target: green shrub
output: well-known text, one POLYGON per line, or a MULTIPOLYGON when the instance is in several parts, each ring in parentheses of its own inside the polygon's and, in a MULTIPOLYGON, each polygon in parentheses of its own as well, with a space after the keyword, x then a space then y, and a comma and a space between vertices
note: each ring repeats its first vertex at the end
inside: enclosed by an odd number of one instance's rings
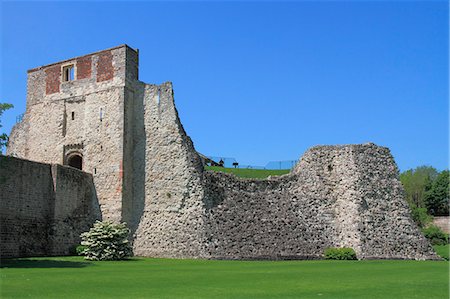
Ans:
POLYGON ((433 247, 437 254, 443 258, 444 259, 448 261, 449 259, 450 252, 449 251, 449 244, 445 244, 447 245, 433 245, 433 247))
POLYGON ((89 232, 82 233, 81 236, 82 240, 81 245, 86 247, 85 248, 82 253, 85 257, 85 259, 92 260, 120 260, 132 255, 132 251, 131 246, 128 240, 128 235, 130 231, 127 227, 125 223, 115 224, 108 221, 103 222, 97 221, 89 232))
POLYGON ((443 245, 448 244, 449 237, 448 234, 444 233, 440 228, 435 225, 430 225, 427 227, 422 229, 422 232, 426 238, 430 241, 432 245, 443 245))
POLYGON ((426 225, 432 221, 432 216, 429 215, 426 208, 420 208, 414 205, 411 205, 411 215, 415 223, 421 228, 425 227, 426 225))
POLYGON ((83 245, 79 245, 77 246, 76 246, 75 250, 77 255, 84 255, 84 251, 85 251, 87 247, 83 245))
POLYGON ((351 248, 327 248, 324 253, 325 259, 342 260, 355 260, 357 259, 355 251, 351 248))

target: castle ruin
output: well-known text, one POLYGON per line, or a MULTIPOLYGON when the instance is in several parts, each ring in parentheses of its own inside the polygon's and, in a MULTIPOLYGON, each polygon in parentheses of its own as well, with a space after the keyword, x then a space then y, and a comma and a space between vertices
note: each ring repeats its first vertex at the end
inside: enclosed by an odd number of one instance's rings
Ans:
POLYGON ((18 123, 11 132, 7 156, 0 159, 0 175, 5 181, 0 183, 2 256, 68 254, 69 247, 79 241, 78 235, 97 219, 127 222, 131 228, 134 254, 140 256, 187 258, 244 259, 301 259, 320 258, 327 247, 353 247, 359 259, 437 259, 436 254, 411 219, 398 176, 398 170, 388 149, 371 144, 314 147, 307 151, 289 174, 264 180, 241 179, 229 174, 205 171, 200 158, 183 128, 176 111, 171 83, 155 85, 138 81, 138 52, 125 45, 29 70, 26 111, 22 122, 18 123), (17 227, 22 227, 27 222, 29 239, 38 234, 46 242, 30 250, 25 239, 19 240, 17 227), (33 213, 33 209, 41 209, 39 213, 33 213))

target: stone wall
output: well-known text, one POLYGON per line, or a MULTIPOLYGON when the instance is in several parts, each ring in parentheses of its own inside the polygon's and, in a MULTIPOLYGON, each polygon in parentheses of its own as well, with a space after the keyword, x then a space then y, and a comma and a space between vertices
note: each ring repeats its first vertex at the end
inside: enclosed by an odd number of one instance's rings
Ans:
POLYGON ((398 178, 398 170, 388 149, 373 144, 338 146, 323 146, 315 147, 306 152, 290 174, 265 180, 240 179, 228 174, 204 171, 200 159, 182 126, 175 107, 171 83, 159 85, 144 85, 134 90, 133 130, 132 175, 131 202, 125 203, 127 213, 122 216, 133 227, 134 254, 142 256, 241 259, 305 259, 321 258, 324 250, 329 247, 353 247, 360 259, 386 259, 390 258, 415 259, 437 259, 430 245, 417 228, 409 215, 409 210, 403 198, 403 190, 398 178))
POLYGON ((70 167, 38 163, 11 157, 0 156, 0 249, 1 257, 15 257, 61 255, 67 255, 80 240, 79 236, 82 232, 87 231, 94 221, 101 218, 95 191, 91 175, 70 167))
POLYGON ((1 196, 0 201, 1 206, 0 211, 0 234, 1 240, 0 244, 1 248, 0 252, 2 257, 45 255, 49 250, 49 238, 48 231, 50 218, 53 208, 54 195, 51 166, 46 164, 34 163, 18 159, 0 156, 0 192, 1 196))
POLYGON ((410 217, 408 208, 404 200, 397 169, 388 149, 371 144, 365 145, 333 146, 315 147, 306 152, 298 164, 290 174, 265 180, 240 179, 229 174, 210 172, 204 173, 207 241, 207 252, 212 258, 243 259, 263 258, 276 259, 320 258, 327 247, 353 247, 360 259, 388 259, 392 258, 413 259, 434 259, 436 256, 427 240, 422 236, 410 217))
POLYGON ((75 244, 79 244, 80 240, 80 233, 88 231, 96 220, 101 220, 102 216, 93 180, 92 175, 73 168, 52 164, 53 185, 55 197, 53 213, 51 220, 50 227, 51 255, 68 255, 75 244))
POLYGON ((389 149, 371 144, 367 145, 352 145, 352 156, 357 169, 354 174, 356 183, 352 188, 356 191, 351 199, 359 207, 353 216, 357 218, 356 224, 360 237, 360 250, 359 257, 366 259, 384 258, 395 259, 424 259, 433 258, 435 254, 430 244, 422 234, 411 218, 409 208, 404 198, 404 191, 399 178, 399 173, 391 155, 389 149))
POLYGON ((332 208, 333 204, 332 199, 325 196, 327 190, 302 190, 297 183, 302 180, 292 174, 265 180, 240 179, 229 174, 205 172, 204 180, 206 193, 205 203, 206 207, 206 224, 207 240, 206 249, 211 258, 230 259, 307 259, 320 258, 324 248, 333 247, 335 234, 334 220, 332 208))
POLYGON ((450 233, 450 217, 448 216, 438 216, 433 218, 433 224, 441 228, 444 232, 449 233, 450 233))
POLYGON ((190 139, 185 133, 179 119, 174 103, 172 86, 170 82, 160 85, 143 85, 141 90, 135 94, 134 129, 135 145, 133 155, 133 202, 129 219, 134 229, 134 251, 136 255, 167 257, 205 257, 204 244, 205 244, 204 233, 201 175, 203 167, 190 139))

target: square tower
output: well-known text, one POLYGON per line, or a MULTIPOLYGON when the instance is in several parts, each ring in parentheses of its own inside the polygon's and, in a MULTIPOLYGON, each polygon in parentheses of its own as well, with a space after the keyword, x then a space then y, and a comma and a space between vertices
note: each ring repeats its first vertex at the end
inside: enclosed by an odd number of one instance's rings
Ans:
POLYGON ((126 107, 133 100, 131 91, 138 80, 138 51, 124 45, 28 70, 26 113, 22 121, 13 128, 7 154, 39 162, 69 165, 83 170, 92 174, 104 218, 119 221, 121 216, 124 175, 124 164, 127 124, 125 119, 126 107))

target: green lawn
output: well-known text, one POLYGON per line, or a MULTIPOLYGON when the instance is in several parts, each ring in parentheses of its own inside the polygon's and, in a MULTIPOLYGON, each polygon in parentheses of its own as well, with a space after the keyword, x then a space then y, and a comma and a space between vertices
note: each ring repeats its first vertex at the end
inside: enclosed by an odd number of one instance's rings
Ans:
POLYGON ((249 178, 264 179, 268 177, 269 176, 274 176, 286 174, 290 172, 290 169, 278 170, 254 169, 224 168, 225 167, 211 166, 206 166, 205 169, 208 170, 224 172, 228 173, 232 173, 237 176, 243 178, 249 178))
POLYGON ((127 261, 113 262, 86 262, 80 257, 66 257, 64 258, 43 258, 8 260, 2 261, 1 277, 1 298, 193 298, 384 298, 448 298, 449 274, 449 262, 440 261, 259 261, 184 260, 139 258, 127 261))

